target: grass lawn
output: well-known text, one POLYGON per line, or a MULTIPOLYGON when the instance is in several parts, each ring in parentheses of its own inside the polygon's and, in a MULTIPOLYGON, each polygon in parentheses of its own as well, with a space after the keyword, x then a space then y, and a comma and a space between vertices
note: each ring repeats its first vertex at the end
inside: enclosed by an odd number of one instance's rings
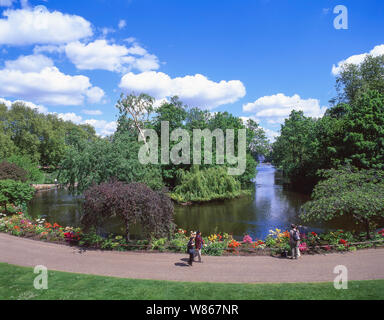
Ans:
POLYGON ((48 290, 36 290, 33 286, 33 280, 38 275, 33 273, 33 268, 22 267, 0 263, 0 299, 19 299, 23 300, 36 299, 66 299, 73 300, 96 299, 180 300, 187 299, 235 300, 240 299, 244 300, 275 299, 378 299, 384 300, 384 280, 350 281, 347 290, 335 290, 332 283, 303 283, 263 284, 199 283, 167 281, 129 279, 79 274, 54 271, 48 271, 48 290))

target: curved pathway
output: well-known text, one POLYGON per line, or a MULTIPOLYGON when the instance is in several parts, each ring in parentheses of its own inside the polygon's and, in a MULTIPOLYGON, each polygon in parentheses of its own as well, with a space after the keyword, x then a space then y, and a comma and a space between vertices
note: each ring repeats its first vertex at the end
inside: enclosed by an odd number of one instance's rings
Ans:
POLYGON ((324 255, 305 255, 297 260, 284 259, 267 256, 203 256, 203 263, 194 263, 192 268, 186 265, 187 254, 164 253, 115 252, 92 250, 81 251, 77 248, 27 239, 0 233, 0 262, 32 267, 39 265, 44 265, 50 270, 130 278, 187 281, 212 282, 250 283, 269 282, 314 282, 319 281, 332 282, 336 276, 333 272, 335 266, 342 265, 348 267, 348 280, 384 279, 384 269, 382 264, 384 260, 384 249, 370 249, 347 253, 336 253, 324 255))

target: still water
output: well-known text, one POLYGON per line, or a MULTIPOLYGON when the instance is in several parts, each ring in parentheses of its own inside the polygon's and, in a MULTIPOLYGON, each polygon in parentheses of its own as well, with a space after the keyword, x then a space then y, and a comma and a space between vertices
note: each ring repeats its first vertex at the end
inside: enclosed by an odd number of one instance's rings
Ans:
MULTIPOLYGON (((257 168, 258 172, 255 181, 255 192, 253 196, 220 202, 213 202, 201 205, 185 206, 175 206, 175 222, 178 227, 189 230, 199 230, 205 235, 218 231, 231 233, 236 238, 241 238, 246 232, 254 238, 264 238, 270 230, 275 228, 286 229, 292 223, 302 224, 299 218, 300 206, 309 200, 309 196, 283 188, 281 175, 273 166, 266 164, 261 164, 257 168)), ((49 222, 56 222, 65 226, 78 226, 80 222, 82 197, 74 197, 65 189, 38 192, 29 205, 29 212, 32 217, 45 216, 49 222)), ((321 231, 332 228, 350 228, 348 221, 340 221, 330 224, 311 223, 304 226, 307 231, 321 231)), ((116 218, 111 220, 105 227, 105 232, 124 233, 123 225, 120 220, 116 218)), ((132 231, 133 236, 139 233, 139 229, 135 227, 132 231)))

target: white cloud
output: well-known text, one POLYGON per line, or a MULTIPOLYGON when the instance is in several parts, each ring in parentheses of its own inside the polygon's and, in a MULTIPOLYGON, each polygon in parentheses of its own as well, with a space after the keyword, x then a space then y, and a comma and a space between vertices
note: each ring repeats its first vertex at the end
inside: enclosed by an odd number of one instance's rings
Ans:
POLYGON ((22 9, 12 10, 7 10, 3 12, 4 19, 0 19, 0 44, 17 45, 40 44, 59 44, 66 43, 88 37, 93 35, 90 22, 79 16, 64 14, 58 11, 49 12, 44 6, 38 6, 34 8, 26 7, 22 9))
POLYGON ((78 69, 87 70, 103 69, 104 70, 119 72, 126 72, 134 68, 140 71, 154 70, 159 68, 158 58, 154 55, 150 54, 143 48, 136 44, 129 48, 122 45, 110 44, 104 39, 99 39, 87 44, 82 43, 78 41, 70 43, 65 47, 65 51, 69 59, 75 64, 78 69))
POLYGON ((126 21, 122 19, 122 20, 119 21, 118 26, 119 29, 122 29, 126 27, 126 21))
POLYGON ((354 64, 358 65, 361 64, 368 55, 372 55, 374 57, 381 56, 379 55, 384 55, 384 43, 383 45, 379 45, 374 47, 370 52, 356 55, 353 55, 346 59, 341 61, 337 65, 333 65, 332 70, 332 74, 336 76, 340 73, 342 69, 345 64, 354 64))
POLYGON ((0 0, 0 7, 8 7, 12 5, 15 0, 0 0))
POLYGON ((46 114, 48 113, 48 110, 45 106, 41 105, 37 105, 33 103, 28 101, 18 100, 13 101, 7 100, 3 98, 0 98, 0 103, 2 104, 4 104, 8 107, 6 108, 10 108, 13 103, 22 103, 26 106, 32 109, 36 109, 38 112, 46 114))
POLYGON ((90 120, 85 120, 83 123, 92 125, 101 136, 105 136, 113 134, 116 130, 117 126, 117 122, 114 121, 108 122, 104 120, 88 119, 90 120))
POLYGON ((82 121, 82 117, 77 115, 74 113, 60 113, 56 115, 64 121, 72 121, 73 123, 80 124, 82 121))
POLYGON ((279 136, 279 132, 263 127, 261 128, 264 130, 267 137, 272 144, 276 139, 277 136, 279 136))
POLYGON ((52 60, 46 56, 37 54, 37 55, 20 56, 15 60, 11 60, 5 61, 5 68, 11 70, 18 70, 24 72, 38 72, 47 67, 53 67, 54 65, 52 60))
POLYGON ((130 92, 145 93, 152 95, 158 100, 177 95, 182 101, 190 106, 204 107, 210 109, 214 108, 220 105, 232 103, 243 97, 246 92, 245 88, 241 81, 237 80, 215 82, 200 74, 189 76, 171 78, 166 73, 150 71, 138 74, 128 73, 122 77, 119 87, 130 92))
POLYGON ((18 97, 26 99, 54 105, 81 105, 87 97, 90 103, 99 102, 104 95, 104 91, 97 87, 92 86, 88 77, 81 75, 73 76, 64 74, 56 67, 51 65, 51 60, 43 56, 22 56, 15 60, 5 62, 5 68, 0 70, 0 95, 8 97, 18 97), (28 65, 28 62, 35 61, 36 65, 28 65))
POLYGON ((117 122, 113 121, 110 122, 103 120, 90 119, 84 120, 81 116, 74 113, 54 113, 58 115, 57 116, 65 121, 71 121, 76 124, 88 124, 94 127, 96 131, 97 134, 101 136, 105 136, 113 134, 116 131, 117 127, 117 122))
POLYGON ((39 54, 43 52, 54 53, 61 53, 65 51, 65 46, 61 45, 38 45, 34 47, 33 52, 35 54, 39 54))
POLYGON ((292 110, 303 111, 306 116, 315 117, 322 117, 327 107, 321 107, 318 99, 302 99, 297 93, 291 97, 280 93, 275 95, 261 97, 254 102, 243 105, 243 112, 253 112, 255 117, 264 118, 269 124, 278 124, 283 122, 284 118, 288 117, 292 110))
POLYGON ((101 115, 103 114, 102 111, 98 110, 92 110, 84 109, 83 108, 82 113, 89 115, 101 115))

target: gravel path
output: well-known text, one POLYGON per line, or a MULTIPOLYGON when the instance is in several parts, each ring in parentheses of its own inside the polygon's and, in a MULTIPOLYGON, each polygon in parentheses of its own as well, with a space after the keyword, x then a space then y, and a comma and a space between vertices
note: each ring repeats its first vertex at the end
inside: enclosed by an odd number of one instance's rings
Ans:
POLYGON ((203 256, 203 263, 194 263, 192 267, 187 266, 187 255, 172 253, 156 253, 118 252, 90 250, 82 251, 77 248, 27 239, 0 233, 0 261, 21 266, 30 266, 43 265, 52 270, 110 276, 129 278, 187 281, 245 283, 276 282, 302 282, 333 281, 336 276, 333 272, 335 266, 342 265, 348 267, 348 280, 384 279, 384 249, 370 249, 347 253, 336 253, 324 255, 305 255, 297 260, 284 259, 267 256, 203 256))

